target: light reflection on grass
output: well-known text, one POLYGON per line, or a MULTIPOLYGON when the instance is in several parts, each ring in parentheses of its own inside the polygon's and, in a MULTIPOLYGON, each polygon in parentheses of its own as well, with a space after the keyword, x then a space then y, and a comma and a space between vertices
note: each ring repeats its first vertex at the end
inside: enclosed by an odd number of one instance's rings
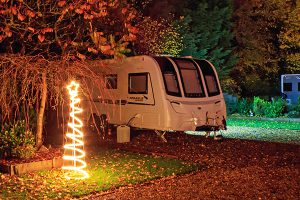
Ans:
POLYGON ((0 173, 0 199, 29 199, 68 198, 77 197, 95 192, 104 191, 114 187, 118 187, 124 185, 138 183, 158 178, 175 174, 181 174, 190 172, 199 168, 199 164, 186 163, 182 161, 173 159, 136 154, 118 151, 116 150, 103 150, 87 159, 88 166, 87 171, 90 176, 88 179, 80 180, 69 180, 65 178, 64 171, 58 169, 49 171, 45 171, 27 174, 19 177, 17 176, 11 176, 0 173))

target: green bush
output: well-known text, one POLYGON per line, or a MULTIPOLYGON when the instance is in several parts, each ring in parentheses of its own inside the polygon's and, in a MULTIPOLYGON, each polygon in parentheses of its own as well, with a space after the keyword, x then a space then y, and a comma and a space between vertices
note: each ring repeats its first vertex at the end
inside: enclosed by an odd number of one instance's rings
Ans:
POLYGON ((34 135, 31 130, 27 130, 26 128, 26 124, 24 120, 19 120, 21 121, 18 121, 14 124, 6 124, 2 129, 0 137, 0 154, 1 154, 8 157, 27 158, 32 157, 35 152, 34 145, 35 147, 35 139, 34 135))
POLYGON ((287 117, 292 118, 300 118, 300 111, 292 110, 293 111, 289 111, 287 114, 287 117))
POLYGON ((253 106, 253 112, 254 112, 256 116, 264 117, 268 117, 273 118, 283 116, 286 106, 286 102, 280 98, 276 98, 271 101, 267 101, 258 97, 254 97, 253 106))
MULTIPOLYGON (((237 103, 235 102, 226 102, 227 110, 227 114, 231 115, 236 112, 241 115, 248 116, 249 116, 251 112, 253 112, 255 116, 261 117, 265 117, 274 118, 282 116, 287 112, 287 105, 285 101, 280 98, 273 98, 272 101, 268 101, 260 97, 254 97, 252 103, 250 99, 245 98, 241 98, 237 103)), ((300 117, 300 97, 298 103, 299 104, 289 107, 289 108, 287 116, 290 117, 300 117)))
POLYGON ((273 99, 272 102, 265 102, 264 111, 266 117, 274 118, 278 117, 283 116, 283 112, 285 109, 286 105, 285 101, 279 98, 277 99, 273 99))
POLYGON ((298 103, 295 105, 288 106, 288 110, 287 117, 292 118, 300 118, 300 96, 298 99, 298 103))
POLYGON ((267 102, 259 97, 254 97, 253 104, 253 111, 255 115, 255 116, 259 116, 261 117, 265 115, 264 110, 264 109, 266 106, 267 102))
POLYGON ((26 145, 18 146, 13 149, 12 150, 12 155, 18 158, 25 159, 29 158, 33 156, 35 154, 36 150, 35 146, 30 144, 31 145, 26 145))
POLYGON ((238 113, 241 115, 248 116, 251 110, 252 106, 251 102, 247 99, 245 98, 243 98, 239 100, 238 103, 238 113))

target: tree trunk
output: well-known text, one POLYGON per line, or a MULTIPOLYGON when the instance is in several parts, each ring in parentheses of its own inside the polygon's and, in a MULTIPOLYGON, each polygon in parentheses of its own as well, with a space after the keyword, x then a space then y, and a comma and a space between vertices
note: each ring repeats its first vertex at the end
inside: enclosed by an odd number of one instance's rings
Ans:
POLYGON ((46 104, 47 90, 46 73, 47 72, 43 72, 42 75, 42 84, 41 101, 39 111, 38 110, 37 124, 36 141, 36 146, 38 150, 42 145, 43 143, 43 136, 42 138, 43 130, 43 120, 45 109, 46 104))

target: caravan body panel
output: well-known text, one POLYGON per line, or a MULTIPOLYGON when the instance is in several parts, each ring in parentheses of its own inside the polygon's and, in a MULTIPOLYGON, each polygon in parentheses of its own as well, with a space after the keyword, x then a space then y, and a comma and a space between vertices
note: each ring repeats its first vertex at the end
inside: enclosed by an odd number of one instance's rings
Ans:
MULTIPOLYGON (((108 123, 118 125, 126 125, 138 128, 159 130, 166 131, 190 131, 206 129, 210 127, 214 129, 218 129, 225 128, 226 110, 225 104, 223 96, 215 69, 208 61, 202 60, 195 61, 187 58, 173 58, 161 57, 137 56, 135 57, 130 57, 120 61, 110 61, 107 66, 109 69, 105 75, 105 84, 103 89, 107 95, 96 94, 97 89, 93 90, 92 108, 88 115, 94 114, 107 116, 108 123), (198 65, 206 65, 203 68, 198 65)), ((91 107, 91 103, 85 105, 91 107)))

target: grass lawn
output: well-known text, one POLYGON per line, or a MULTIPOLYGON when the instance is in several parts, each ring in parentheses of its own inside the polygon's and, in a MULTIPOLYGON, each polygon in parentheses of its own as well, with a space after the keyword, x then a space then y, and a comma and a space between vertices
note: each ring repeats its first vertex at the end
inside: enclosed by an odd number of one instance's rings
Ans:
POLYGON ((255 140, 270 141, 274 142, 291 143, 300 144, 300 122, 284 121, 276 121, 276 119, 271 120, 262 120, 250 118, 246 119, 230 118, 228 120, 228 130, 223 132, 222 134, 224 137, 233 138, 246 139, 255 140))
POLYGON ((95 192, 104 191, 108 189, 125 185, 143 182, 161 177, 181 174, 190 172, 199 168, 199 165, 185 162, 173 159, 136 154, 114 150, 103 150, 98 153, 90 157, 87 161, 88 165, 87 170, 90 176, 88 179, 82 180, 67 180, 64 173, 61 169, 31 173, 21 176, 10 176, 6 174, 0 174, 0 199, 28 199, 67 198, 77 197, 95 192))
MULTIPOLYGON (((228 118, 227 122, 228 128, 226 131, 222 131, 221 133, 223 137, 228 138, 244 139, 253 140, 270 141, 274 142, 289 143, 300 144, 300 122, 285 121, 287 122, 280 121, 276 121, 274 118, 272 121, 266 120, 262 120, 250 118, 228 118)), ((205 132, 190 132, 189 130, 188 134, 205 135, 205 132)))
POLYGON ((296 130, 300 130, 300 122, 284 121, 276 121, 276 118, 271 121, 272 120, 262 120, 255 118, 244 118, 246 119, 238 118, 231 118, 229 117, 227 121, 227 125, 230 126, 236 126, 251 127, 264 128, 279 129, 296 130))

